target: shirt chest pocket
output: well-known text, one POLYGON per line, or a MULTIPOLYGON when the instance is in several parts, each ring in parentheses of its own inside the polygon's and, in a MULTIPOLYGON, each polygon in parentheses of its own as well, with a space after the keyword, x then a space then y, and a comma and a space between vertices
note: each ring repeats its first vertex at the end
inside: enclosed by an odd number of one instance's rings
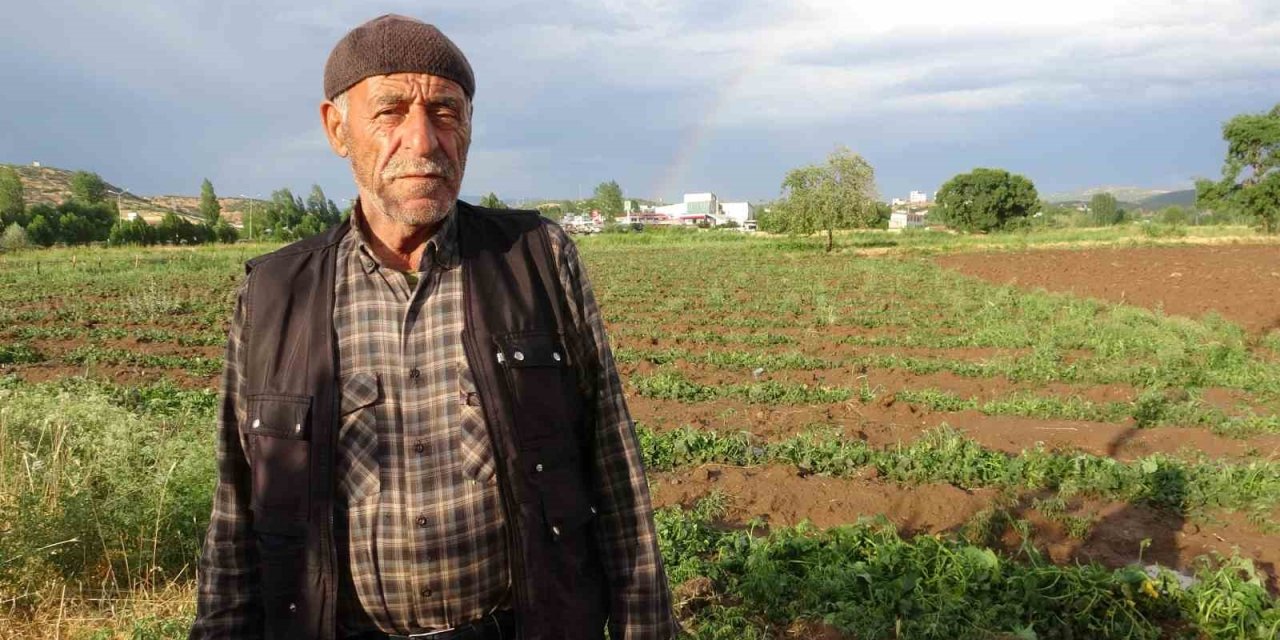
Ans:
POLYGON ((578 383, 577 371, 571 364, 563 342, 557 333, 509 333, 498 338, 498 359, 504 370, 511 393, 517 437, 523 447, 551 442, 581 442, 582 421, 584 416, 584 398, 578 383))
POLYGON ((246 442, 252 480, 251 507, 255 517, 255 530, 279 533, 292 533, 305 526, 308 517, 311 456, 310 438, 311 396, 284 394, 256 394, 248 396, 248 419, 241 427, 246 442))
POLYGON ((339 496, 348 506, 353 506, 380 492, 380 482, 379 443, 377 426, 379 406, 384 403, 379 375, 371 372, 360 372, 352 375, 342 382, 341 423, 338 438, 338 450, 339 496))

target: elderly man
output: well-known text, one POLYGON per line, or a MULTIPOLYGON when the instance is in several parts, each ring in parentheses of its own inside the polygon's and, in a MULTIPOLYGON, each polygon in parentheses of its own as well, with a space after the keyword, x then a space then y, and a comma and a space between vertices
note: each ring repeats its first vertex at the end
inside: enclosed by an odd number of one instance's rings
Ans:
POLYGON ((360 197, 349 222, 249 262, 230 329, 218 438, 218 486, 199 570, 198 614, 190 637, 324 639, 603 638, 669 638, 676 633, 639 449, 598 310, 574 246, 561 229, 530 212, 491 211, 457 201, 472 130, 473 72, 460 50, 433 26, 402 16, 382 16, 351 31, 335 46, 325 67, 322 119, 332 150, 349 160, 360 197))

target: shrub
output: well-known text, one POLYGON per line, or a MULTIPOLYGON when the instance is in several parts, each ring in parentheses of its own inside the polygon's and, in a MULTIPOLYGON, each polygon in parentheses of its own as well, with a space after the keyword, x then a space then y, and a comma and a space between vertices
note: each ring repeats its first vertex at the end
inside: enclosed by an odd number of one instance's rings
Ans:
POLYGON ((16 251, 26 249, 32 247, 33 245, 25 229, 15 222, 6 227, 2 235, 0 235, 0 251, 16 251))

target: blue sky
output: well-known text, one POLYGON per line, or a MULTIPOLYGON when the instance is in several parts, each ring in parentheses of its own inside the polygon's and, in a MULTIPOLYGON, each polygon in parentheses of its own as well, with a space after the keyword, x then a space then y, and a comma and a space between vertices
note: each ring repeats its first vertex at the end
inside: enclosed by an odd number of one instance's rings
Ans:
POLYGON ((1195 176, 1217 176, 1222 159, 1221 123, 1236 113, 1265 111, 1280 100, 1280 3, 1270 1, 1098 1, 1047 3, 1003 0, 867 3, 827 0, 755 3, 648 0, 334 3, 312 0, 180 0, 102 3, 85 0, 45 0, 8 6, 0 37, 0 79, 9 90, 0 102, 0 161, 88 169, 139 194, 197 193, 202 177, 212 180, 220 195, 261 194, 286 186, 301 192, 318 182, 335 201, 353 194, 348 166, 328 150, 318 120, 322 68, 330 47, 350 28, 383 12, 405 13, 437 24, 465 51, 477 74, 475 130, 463 193, 508 197, 588 195, 596 183, 614 178, 628 195, 671 200, 688 191, 714 191, 725 200, 774 198, 787 169, 821 161, 839 143, 871 161, 883 197, 903 196, 911 189, 932 191, 952 175, 980 166, 1001 167, 1029 176, 1043 194, 1102 185, 1184 188, 1195 176))

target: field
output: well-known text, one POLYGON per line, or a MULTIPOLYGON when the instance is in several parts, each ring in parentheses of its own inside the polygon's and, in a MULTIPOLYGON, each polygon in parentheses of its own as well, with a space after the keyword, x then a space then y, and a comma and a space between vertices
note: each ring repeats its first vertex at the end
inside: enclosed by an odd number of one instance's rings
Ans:
MULTIPOLYGON (((940 234, 843 236, 841 251, 824 255, 817 239, 752 238, 730 233, 605 235, 581 240, 644 447, 669 574, 685 629, 699 638, 1280 638, 1280 333, 1277 329, 1280 244, 1226 241, 1207 230, 1191 237, 1061 235, 956 238, 940 234)), ((193 614, 192 566, 208 516, 212 474, 212 419, 227 316, 242 262, 270 246, 37 252, 0 257, 0 637, 179 638, 193 614)))

